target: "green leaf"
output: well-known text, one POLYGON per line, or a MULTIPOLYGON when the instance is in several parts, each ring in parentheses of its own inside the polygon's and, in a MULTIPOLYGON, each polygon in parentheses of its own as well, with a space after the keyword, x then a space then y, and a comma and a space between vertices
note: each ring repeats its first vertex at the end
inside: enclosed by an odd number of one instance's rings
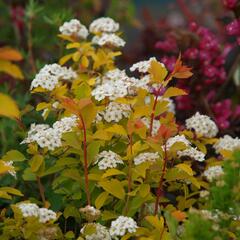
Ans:
POLYGON ((34 173, 38 171, 42 164, 44 160, 43 156, 41 155, 36 155, 31 159, 31 163, 30 164, 32 172, 34 172, 34 173))
POLYGON ((99 182, 99 185, 106 191, 116 197, 123 200, 125 196, 125 192, 123 187, 120 181, 116 180, 117 179, 113 179, 109 181, 105 181, 99 182))
POLYGON ((67 205, 64 210, 63 215, 66 219, 70 217, 73 217, 77 219, 80 219, 80 213, 78 209, 74 206, 70 205, 67 205))
POLYGON ((88 157, 87 160, 88 160, 88 164, 89 166, 92 161, 93 163, 93 161, 98 153, 99 153, 100 146, 102 145, 102 141, 95 141, 91 142, 87 147, 88 152, 87 150, 88 157))
POLYGON ((12 151, 8 151, 3 157, 2 160, 5 161, 24 161, 26 159, 24 155, 20 152, 16 150, 10 150, 12 151))
POLYGON ((67 177, 74 180, 79 181, 81 182, 82 180, 82 178, 78 170, 76 169, 68 169, 63 172, 63 176, 67 177))
POLYGON ((112 219, 115 219, 119 216, 117 214, 111 211, 106 211, 108 210, 102 212, 102 220, 105 221, 112 219))
POLYGON ((143 184, 140 186, 139 193, 142 198, 145 198, 149 193, 150 195, 150 185, 148 184, 143 184))
POLYGON ((23 196, 23 194, 18 190, 14 188, 10 187, 2 187, 1 186, 0 191, 4 191, 10 194, 19 196, 23 196))
POLYGON ((104 204, 108 198, 109 194, 109 193, 106 192, 102 192, 97 198, 95 201, 95 205, 97 209, 100 209, 104 204))

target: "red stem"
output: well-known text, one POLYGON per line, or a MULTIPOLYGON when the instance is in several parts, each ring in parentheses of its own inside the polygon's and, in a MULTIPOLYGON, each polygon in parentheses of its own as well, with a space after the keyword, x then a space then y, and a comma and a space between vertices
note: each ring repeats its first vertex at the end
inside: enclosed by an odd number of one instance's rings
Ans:
POLYGON ((152 136, 153 123, 155 115, 156 106, 157 106, 158 95, 156 95, 154 101, 153 107, 151 115, 150 124, 150 136, 152 136))
POLYGON ((79 114, 79 117, 81 120, 82 125, 83 129, 83 140, 84 156, 84 170, 85 184, 85 188, 87 199, 87 205, 91 205, 90 194, 89 187, 88 170, 87 152, 87 143, 86 130, 86 126, 83 118, 81 114, 79 114))
POLYGON ((160 198, 162 191, 162 187, 165 174, 168 157, 167 154, 167 149, 166 144, 165 142, 164 149, 164 156, 165 154, 163 161, 163 165, 162 172, 159 183, 157 191, 157 196, 155 204, 155 207, 154 214, 157 215, 158 211, 159 204, 160 198))
MULTIPOLYGON (((129 137, 130 152, 131 154, 130 158, 128 162, 129 166, 128 164, 128 193, 132 192, 131 191, 132 173, 132 152, 133 154, 132 147, 133 144, 132 139, 132 133, 129 137)), ((126 216, 128 212, 128 208, 130 197, 130 195, 127 195, 127 198, 124 212, 125 214, 126 216)))

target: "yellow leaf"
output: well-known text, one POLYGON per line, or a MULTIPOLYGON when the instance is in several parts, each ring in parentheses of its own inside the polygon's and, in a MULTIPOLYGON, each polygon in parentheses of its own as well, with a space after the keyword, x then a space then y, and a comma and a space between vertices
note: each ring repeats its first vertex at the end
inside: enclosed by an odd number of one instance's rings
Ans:
POLYGON ((83 56, 81 59, 81 63, 84 68, 87 68, 89 64, 89 60, 88 59, 86 56, 83 56))
POLYGON ((149 72, 151 75, 151 79, 153 82, 162 83, 166 77, 168 73, 166 68, 160 63, 154 60, 152 61, 151 62, 151 66, 150 64, 149 72))
POLYGON ((108 132, 120 135, 126 136, 127 134, 127 133, 123 126, 117 124, 113 125, 113 126, 106 129, 104 129, 108 132))
POLYGON ((94 133, 92 137, 95 139, 105 140, 107 141, 111 139, 113 135, 114 134, 109 133, 104 130, 100 129, 101 130, 98 130, 94 133))
POLYGON ((10 194, 19 196, 23 196, 23 194, 18 190, 14 188, 10 187, 2 187, 1 186, 0 191, 4 191, 10 194))
POLYGON ((17 105, 13 99, 7 95, 0 93, 0 115, 5 116, 7 117, 16 119, 20 119, 20 112, 17 105))
POLYGON ((10 166, 5 165, 5 162, 1 160, 0 161, 0 175, 7 173, 9 171, 13 170, 14 168, 10 166))
POLYGON ((99 209, 103 206, 107 199, 109 195, 110 194, 106 192, 102 192, 96 199, 95 201, 95 205, 97 209, 99 209))
POLYGON ((188 95, 187 94, 184 90, 174 87, 171 87, 167 89, 163 96, 164 98, 168 98, 176 96, 184 95, 188 95))
POLYGON ((1 48, 0 49, 0 59, 2 60, 15 61, 19 61, 23 59, 22 55, 21 54, 18 50, 8 47, 3 47, 1 48))
POLYGON ((193 171, 189 165, 182 163, 175 166, 175 167, 179 169, 180 169, 188 174, 188 175, 193 176, 193 171))
POLYGON ((113 169, 115 168, 111 169, 108 169, 102 176, 102 178, 106 178, 110 176, 117 175, 127 175, 125 173, 117 169, 113 169))
POLYGON ((81 44, 78 42, 72 42, 74 43, 70 43, 66 45, 66 49, 77 48, 81 47, 81 44))
POLYGON ((133 118, 139 118, 143 116, 147 116, 150 115, 151 111, 150 107, 147 105, 143 106, 139 106, 135 107, 133 116, 135 117, 133 118))
POLYGON ((148 194, 149 196, 150 190, 150 185, 148 184, 143 184, 140 186, 139 193, 142 198, 145 198, 148 194))
POLYGON ((116 179, 113 179, 109 181, 105 181, 99 182, 99 185, 106 191, 116 197, 123 200, 125 196, 125 192, 123 187, 121 183, 121 182, 116 179))
POLYGON ((164 221, 163 217, 159 217, 161 218, 159 220, 158 216, 148 216, 144 218, 154 227, 159 231, 163 231, 162 230, 164 227, 164 221))
POLYGON ((60 57, 59 64, 62 65, 64 64, 71 59, 73 54, 71 53, 72 54, 68 54, 64 56, 61 58, 60 57))
POLYGON ((0 72, 4 72, 8 74, 13 77, 21 80, 25 78, 24 77, 20 69, 17 65, 10 62, 11 61, 0 60, 0 72))
POLYGON ((79 61, 81 55, 80 52, 76 51, 78 52, 75 52, 72 56, 73 61, 75 62, 79 61))

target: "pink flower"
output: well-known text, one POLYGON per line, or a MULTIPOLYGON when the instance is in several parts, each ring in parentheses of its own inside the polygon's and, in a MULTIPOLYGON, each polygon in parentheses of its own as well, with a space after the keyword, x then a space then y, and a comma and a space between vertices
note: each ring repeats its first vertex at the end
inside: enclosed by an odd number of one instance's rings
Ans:
POLYGON ((240 19, 236 19, 230 23, 226 26, 226 30, 229 35, 240 35, 240 19))
POLYGON ((231 9, 235 8, 237 5, 238 0, 223 0, 223 4, 226 8, 231 9))

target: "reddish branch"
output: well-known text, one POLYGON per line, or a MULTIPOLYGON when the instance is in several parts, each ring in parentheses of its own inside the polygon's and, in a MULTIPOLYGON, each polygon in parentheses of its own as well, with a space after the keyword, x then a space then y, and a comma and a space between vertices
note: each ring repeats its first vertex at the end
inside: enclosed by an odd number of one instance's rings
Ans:
POLYGON ((157 106, 158 95, 156 95, 155 98, 152 111, 151 115, 150 124, 150 136, 152 136, 153 123, 155 115, 156 106, 157 106))
POLYGON ((83 140, 84 156, 84 170, 85 184, 85 188, 87 199, 87 205, 91 205, 90 194, 89 187, 88 170, 87 152, 87 143, 86 130, 86 126, 83 118, 81 114, 79 114, 79 117, 81 120, 83 131, 83 140))
POLYGON ((45 192, 44 188, 41 182, 41 180, 39 176, 35 177, 37 178, 37 182, 40 194, 44 207, 46 207, 46 203, 45 192))
POLYGON ((162 187, 165 174, 166 170, 167 163, 168 159, 167 152, 166 144, 165 142, 164 149, 164 156, 163 163, 162 172, 159 183, 157 191, 157 196, 155 204, 155 208, 154 213, 156 216, 158 212, 158 210, 160 199, 162 192, 162 187))

